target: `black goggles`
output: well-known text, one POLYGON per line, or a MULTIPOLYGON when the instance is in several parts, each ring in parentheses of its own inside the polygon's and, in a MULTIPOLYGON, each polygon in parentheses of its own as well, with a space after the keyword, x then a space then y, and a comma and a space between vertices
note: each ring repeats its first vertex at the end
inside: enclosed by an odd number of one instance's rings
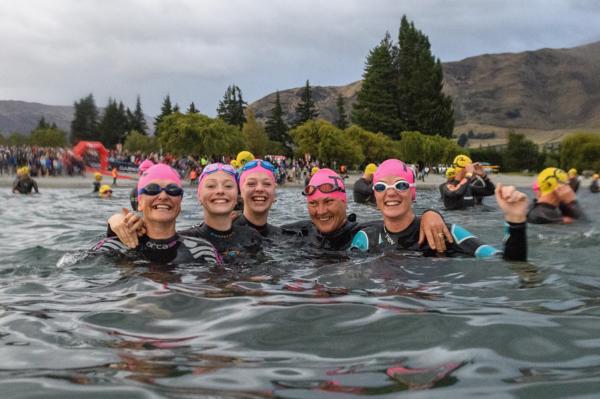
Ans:
POLYGON ((139 194, 143 194, 151 196, 155 196, 160 194, 163 190, 167 195, 174 197, 183 196, 183 189, 175 184, 168 184, 167 186, 163 187, 156 183, 150 183, 144 187, 139 190, 139 194))

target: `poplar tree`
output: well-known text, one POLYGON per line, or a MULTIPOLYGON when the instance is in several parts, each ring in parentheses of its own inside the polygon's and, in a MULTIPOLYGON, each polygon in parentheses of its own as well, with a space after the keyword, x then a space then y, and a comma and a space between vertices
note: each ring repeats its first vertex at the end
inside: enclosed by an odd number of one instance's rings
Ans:
POLYGON ((340 93, 337 99, 336 105, 337 109, 337 118, 335 124, 336 127, 343 130, 347 128, 348 126, 347 117, 344 104, 344 100, 340 93))
POLYGON ((245 111, 247 103, 243 100, 242 93, 239 87, 235 85, 228 86, 222 100, 219 103, 217 111, 218 117, 227 123, 241 128, 246 120, 245 111))
POLYGON ((314 101, 312 97, 312 90, 308 80, 307 80, 304 88, 301 92, 301 99, 300 103, 296 107, 295 111, 296 117, 295 122, 295 126, 298 126, 306 122, 306 121, 316 119, 318 116, 318 112, 315 105, 314 101))
POLYGON ((281 104, 279 91, 277 91, 274 105, 267 119, 265 129, 270 140, 281 143, 287 153, 291 153, 291 139, 288 132, 289 129, 283 118, 283 110, 281 104))
POLYGON ((71 123, 71 141, 75 144, 82 140, 98 140, 98 118, 99 114, 93 95, 90 94, 86 97, 81 99, 77 102, 74 103, 74 117, 71 123))

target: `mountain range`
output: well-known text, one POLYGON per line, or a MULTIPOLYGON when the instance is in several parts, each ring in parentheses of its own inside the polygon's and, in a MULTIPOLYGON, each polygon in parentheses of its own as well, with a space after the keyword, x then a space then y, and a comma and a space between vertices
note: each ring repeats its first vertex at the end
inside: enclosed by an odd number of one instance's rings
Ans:
MULTIPOLYGON (((543 49, 518 53, 486 54, 464 59, 460 61, 444 63, 444 91, 452 97, 456 122, 454 135, 471 131, 478 133, 496 133, 496 139, 482 141, 484 145, 502 143, 509 129, 524 133, 536 142, 550 142, 558 140, 565 134, 574 130, 600 132, 600 41, 578 47, 563 49, 543 49)), ((68 131, 73 114, 73 106, 56 106, 18 101, 0 101, 0 132, 30 132, 42 116, 50 123, 54 122, 62 129, 68 131)), ((344 98, 347 111, 349 115, 362 82, 357 81, 344 86, 313 86, 313 95, 320 117, 332 121, 336 119, 336 102, 339 94, 344 98)), ((280 98, 287 121, 292 122, 302 87, 280 90, 280 98)), ((258 119, 263 121, 268 117, 275 100, 275 93, 271 93, 249 105, 258 119)), ((478 140, 471 140, 470 145, 476 145, 478 140)))

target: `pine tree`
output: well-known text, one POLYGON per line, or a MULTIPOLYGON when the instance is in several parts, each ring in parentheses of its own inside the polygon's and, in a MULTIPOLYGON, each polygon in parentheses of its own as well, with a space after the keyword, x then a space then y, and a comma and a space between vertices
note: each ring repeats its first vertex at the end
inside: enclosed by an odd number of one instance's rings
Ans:
POLYGON ((381 132, 393 138, 397 139, 402 128, 401 123, 398 117, 396 80, 397 76, 394 60, 395 50, 390 36, 388 32, 378 46, 371 50, 368 55, 363 76, 363 84, 357 95, 357 100, 353 107, 351 114, 352 121, 366 130, 374 132, 381 132))
POLYGON ((180 112, 180 108, 178 104, 177 103, 173 106, 172 113, 178 113, 180 112))
POLYGON ((219 103, 217 111, 218 117, 227 123, 241 128, 246 120, 245 111, 247 103, 243 100, 240 88, 235 85, 228 86, 222 100, 219 103))
POLYGON ((304 88, 301 93, 301 101, 296 107, 295 111, 296 115, 295 126, 298 126, 309 120, 316 119, 318 116, 318 112, 315 105, 314 101, 312 97, 312 90, 308 80, 307 80, 304 88))
POLYGON ((339 129, 346 129, 348 126, 347 117, 344 105, 344 101, 343 97, 339 93, 336 104, 337 108, 337 118, 335 124, 339 129))
POLYGON ((50 126, 46 121, 44 117, 45 116, 41 116, 37 126, 34 130, 42 129, 46 129, 50 128, 50 126))
POLYGON ((148 128, 143 110, 142 110, 140 97, 138 94, 136 102, 136 107, 133 113, 127 108, 126 112, 127 114, 128 123, 127 130, 128 132, 134 130, 146 136, 148 128))
POLYGON ((281 104, 279 90, 276 93, 276 99, 273 107, 267 120, 265 129, 270 140, 277 142, 282 144, 287 153, 291 153, 291 139, 288 133, 288 127, 283 118, 283 112, 281 104))
POLYGON ((73 104, 75 109, 73 121, 71 123, 71 141, 75 144, 82 140, 96 140, 98 133, 98 116, 99 114, 92 94, 73 104))
POLYGON ((192 114, 199 113, 199 111, 195 106, 194 102, 191 102, 191 103, 188 108, 186 112, 188 113, 186 114, 192 114))
POLYGON ((443 74, 441 62, 432 55, 428 38, 403 16, 401 22, 398 46, 397 63, 399 76, 397 90, 398 96, 398 115, 402 122, 404 130, 420 132, 433 135, 437 134, 447 137, 451 137, 454 126, 454 120, 451 98, 443 93, 443 74))
POLYGON ((106 147, 112 148, 119 143, 123 143, 126 135, 128 122, 127 117, 123 103, 121 102, 117 104, 116 100, 109 98, 108 103, 106 107, 101 121, 99 125, 101 140, 106 147))
POLYGON ((167 96, 164 98, 163 103, 161 107, 161 113, 156 117, 154 122, 155 126, 155 134, 158 135, 160 134, 159 126, 165 117, 173 113, 172 105, 171 104, 170 97, 167 93, 167 96))

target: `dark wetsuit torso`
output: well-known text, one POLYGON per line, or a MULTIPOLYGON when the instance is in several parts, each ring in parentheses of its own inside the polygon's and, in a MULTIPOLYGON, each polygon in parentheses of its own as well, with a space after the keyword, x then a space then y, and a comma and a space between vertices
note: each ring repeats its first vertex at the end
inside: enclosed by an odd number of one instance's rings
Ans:
POLYGON ((571 203, 566 205, 562 204, 558 207, 544 202, 535 202, 529 211, 527 217, 527 222, 537 224, 563 223, 563 216, 567 216, 575 219, 579 219, 583 218, 583 212, 576 200, 571 203))
POLYGON ((101 188, 101 183, 97 181, 96 180, 93 184, 93 192, 99 192, 100 186, 101 188))
POLYGON ((364 204, 375 204, 375 199, 372 187, 370 182, 368 182, 365 178, 361 177, 354 183, 353 190, 353 194, 354 202, 364 204))
POLYGON ((347 221, 341 228, 334 232, 329 234, 324 234, 318 231, 310 220, 280 226, 284 233, 295 235, 300 238, 314 248, 337 251, 346 249, 350 246, 353 236, 364 226, 353 221, 347 221))
MULTIPOLYGON (((387 232, 382 221, 366 227, 359 231, 353 238, 351 248, 366 252, 378 252, 387 248, 394 249, 419 252, 426 256, 436 256, 436 251, 431 249, 426 240, 422 245, 418 245, 420 228, 420 217, 415 217, 411 224, 403 231, 396 233, 387 232)), ((483 258, 503 253, 497 249, 484 243, 478 238, 462 227, 455 224, 446 224, 453 237, 454 243, 445 242, 447 248, 445 255, 451 256, 461 254, 483 258)), ((513 224, 508 222, 505 226, 505 245, 504 258, 511 260, 527 260, 526 223, 513 224)))
POLYGON ((495 189, 494 185, 487 176, 478 178, 473 177, 466 183, 456 190, 453 191, 448 188, 448 184, 452 184, 457 185, 459 182, 455 180, 444 184, 440 186, 440 190, 445 208, 448 210, 453 210, 464 209, 473 206, 477 203, 481 203, 475 198, 493 195, 495 189), (479 184, 473 185, 474 181, 479 184))
POLYGON ((234 220, 233 225, 237 227, 244 226, 252 228, 258 232, 261 236, 266 237, 271 237, 283 234, 282 233, 282 229, 276 226, 272 225, 268 223, 262 226, 255 225, 247 220, 243 214, 242 214, 234 220))
POLYGON ((37 183, 29 176, 21 178, 17 178, 13 183, 13 191, 15 190, 22 194, 30 194, 33 190, 37 193, 39 193, 37 183))
POLYGON ((262 242, 262 236, 253 228, 246 226, 234 226, 228 231, 222 231, 216 230, 203 223, 179 232, 181 235, 204 238, 213 244, 226 262, 231 261, 236 258, 241 254, 246 253, 255 254, 260 251, 262 242))
POLYGON ((590 190, 592 193, 596 193, 600 192, 600 187, 599 180, 593 180, 590 185, 590 190))
POLYGON ((214 246, 208 241, 202 238, 192 237, 186 237, 177 234, 170 238, 158 240, 143 236, 139 238, 139 244, 136 248, 131 249, 126 246, 116 237, 109 237, 96 244, 92 249, 92 252, 121 254, 131 258, 141 258, 153 262, 168 264, 176 264, 200 262, 202 263, 217 264, 222 263, 221 259, 214 246))
POLYGON ((578 191, 580 184, 578 177, 572 177, 574 178, 569 178, 569 184, 573 191, 576 192, 578 191))

